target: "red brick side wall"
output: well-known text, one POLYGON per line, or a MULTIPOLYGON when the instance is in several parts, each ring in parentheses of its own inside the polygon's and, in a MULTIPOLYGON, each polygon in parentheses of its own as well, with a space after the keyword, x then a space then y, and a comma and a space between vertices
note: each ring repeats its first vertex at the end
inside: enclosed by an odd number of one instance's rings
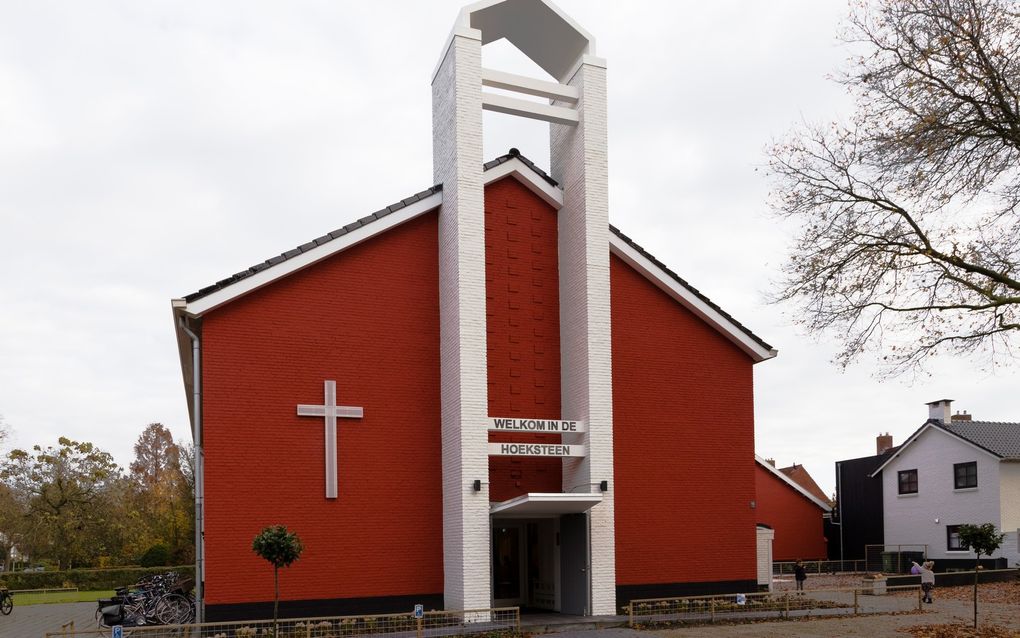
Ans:
POLYGON ((752 362, 749 357, 614 255, 610 265, 612 324, 617 585, 748 580, 756 578, 756 519, 749 503, 755 499, 752 362))
POLYGON ((280 572, 281 598, 291 600, 384 596, 443 592, 437 215, 431 212, 209 314, 203 324, 203 369, 206 477, 206 601, 213 604, 265 601, 273 599, 273 569, 251 551, 252 539, 263 526, 283 523, 300 535, 306 550, 297 562, 280 572), (323 380, 336 379, 339 404, 365 407, 364 419, 341 419, 338 428, 339 499, 325 500, 323 419, 296 416, 296 404, 323 404, 323 380))
POLYGON ((821 509, 780 479, 755 463, 755 479, 757 494, 757 522, 766 524, 774 529, 773 556, 776 561, 823 559, 827 558, 827 547, 824 535, 824 526, 821 509))
MULTIPOLYGON (((489 416, 560 419, 560 375, 557 222, 556 211, 511 176, 486 186, 485 211, 487 347, 489 416)), ((560 459, 550 458, 492 456, 489 461, 490 501, 503 501, 528 492, 560 492, 562 488, 562 468, 560 459)), ((559 435, 490 434, 489 441, 544 442, 559 443, 559 435)))

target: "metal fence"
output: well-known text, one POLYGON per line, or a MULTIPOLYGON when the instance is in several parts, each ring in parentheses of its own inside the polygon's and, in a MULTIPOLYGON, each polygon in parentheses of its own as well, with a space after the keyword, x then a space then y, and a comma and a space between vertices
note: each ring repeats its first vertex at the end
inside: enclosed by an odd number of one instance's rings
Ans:
POLYGON ((895 545, 883 545, 875 544, 865 546, 866 571, 874 573, 895 574, 905 574, 909 573, 913 562, 922 563, 927 557, 927 544, 895 545))
MULTIPOLYGON (((518 636, 520 632, 520 608, 501 608, 457 611, 427 611, 422 618, 415 618, 413 613, 361 616, 345 616, 292 619, 268 620, 132 627, 123 627, 123 636, 135 638, 341 638, 383 636, 387 638, 429 638, 486 634, 492 638, 518 636)), ((108 638, 111 634, 111 628, 75 629, 73 625, 62 627, 60 631, 46 633, 44 638, 108 638)))
MULTIPOLYGON (((818 560, 814 561, 802 561, 806 571, 810 574, 862 573, 866 572, 865 565, 865 560, 818 560)), ((792 561, 773 562, 773 575, 788 575, 794 573, 796 563, 792 561)))
POLYGON ((869 587, 809 590, 801 592, 772 593, 768 592, 654 599, 632 600, 627 606, 628 623, 631 627, 649 625, 680 623, 700 623, 733 620, 892 613, 922 609, 920 585, 883 587, 880 593, 869 587))

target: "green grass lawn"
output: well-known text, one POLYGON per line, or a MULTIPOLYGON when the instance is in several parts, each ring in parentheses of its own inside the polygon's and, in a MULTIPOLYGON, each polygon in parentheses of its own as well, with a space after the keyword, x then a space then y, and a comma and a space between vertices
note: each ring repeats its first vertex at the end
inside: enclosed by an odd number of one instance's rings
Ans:
POLYGON ((40 604, 82 602, 94 602, 101 598, 109 598, 115 593, 111 590, 109 591, 74 591, 39 593, 14 593, 14 602, 15 606, 22 606, 40 604))

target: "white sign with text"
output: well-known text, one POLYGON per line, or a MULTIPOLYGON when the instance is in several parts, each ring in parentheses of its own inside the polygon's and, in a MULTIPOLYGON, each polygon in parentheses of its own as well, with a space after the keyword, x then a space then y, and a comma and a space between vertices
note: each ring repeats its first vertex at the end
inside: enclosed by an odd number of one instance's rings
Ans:
POLYGON ((488 442, 489 456, 527 456, 550 457, 583 457, 587 455, 587 449, 585 445, 532 443, 488 442))
POLYGON ((545 419, 503 418, 489 417, 488 431, 513 432, 564 433, 582 433, 587 431, 585 421, 545 419))

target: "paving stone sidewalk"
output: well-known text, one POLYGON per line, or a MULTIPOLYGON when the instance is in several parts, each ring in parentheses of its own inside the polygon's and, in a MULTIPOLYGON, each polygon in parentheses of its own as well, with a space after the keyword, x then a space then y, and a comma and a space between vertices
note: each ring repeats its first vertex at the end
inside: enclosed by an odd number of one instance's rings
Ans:
MULTIPOLYGON (((803 620, 780 620, 742 624, 708 624, 678 629, 640 631, 623 628, 594 631, 567 631, 550 634, 551 638, 685 638, 689 637, 730 638, 743 637, 766 638, 828 638, 848 636, 858 636, 870 638, 909 638, 909 634, 900 630, 914 625, 952 623, 970 624, 972 620, 972 605, 969 601, 937 600, 933 605, 925 605, 922 612, 815 618, 803 620)), ((983 624, 993 624, 1012 629, 1020 636, 1020 602, 1015 604, 981 603, 979 609, 979 621, 983 624)), ((890 607, 896 603, 889 596, 890 607)), ((901 599, 899 609, 903 608, 901 599)))
POLYGON ((9 616, 0 616, 0 638, 42 638, 46 633, 59 631, 62 624, 74 621, 76 630, 96 628, 95 614, 96 602, 90 602, 18 606, 15 596, 15 607, 9 616))

